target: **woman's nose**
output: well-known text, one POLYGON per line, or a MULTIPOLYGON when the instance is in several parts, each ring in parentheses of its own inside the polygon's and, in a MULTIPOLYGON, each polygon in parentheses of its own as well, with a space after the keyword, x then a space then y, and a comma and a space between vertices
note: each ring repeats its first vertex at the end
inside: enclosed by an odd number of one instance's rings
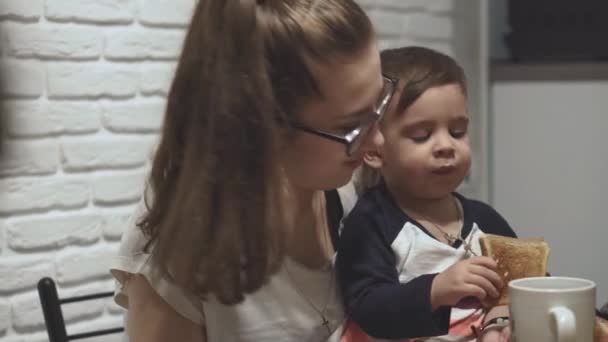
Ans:
POLYGON ((375 151, 384 143, 384 138, 378 127, 378 123, 374 123, 374 124, 361 146, 360 151, 361 155, 371 151, 375 151))

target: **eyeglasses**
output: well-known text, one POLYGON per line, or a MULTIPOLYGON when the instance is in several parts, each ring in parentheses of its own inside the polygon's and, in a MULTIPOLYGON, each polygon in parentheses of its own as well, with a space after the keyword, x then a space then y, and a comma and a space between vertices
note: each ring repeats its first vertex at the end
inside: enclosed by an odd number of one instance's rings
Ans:
POLYGON ((365 139, 371 131, 374 126, 382 117, 386 111, 395 91, 397 83, 396 79, 383 75, 383 90, 378 102, 375 106, 374 110, 363 119, 356 128, 345 134, 339 134, 327 132, 296 123, 292 123, 293 128, 331 140, 337 142, 344 144, 346 147, 346 152, 347 156, 351 156, 358 151, 365 139))

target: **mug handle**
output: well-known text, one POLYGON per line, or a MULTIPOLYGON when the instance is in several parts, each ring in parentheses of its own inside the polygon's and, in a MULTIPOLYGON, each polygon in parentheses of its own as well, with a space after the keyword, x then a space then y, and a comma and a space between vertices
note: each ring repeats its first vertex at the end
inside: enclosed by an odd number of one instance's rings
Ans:
POLYGON ((556 333, 558 342, 571 342, 576 340, 576 319, 573 313, 570 309, 563 307, 555 307, 550 309, 551 322, 553 326, 553 329, 556 333))

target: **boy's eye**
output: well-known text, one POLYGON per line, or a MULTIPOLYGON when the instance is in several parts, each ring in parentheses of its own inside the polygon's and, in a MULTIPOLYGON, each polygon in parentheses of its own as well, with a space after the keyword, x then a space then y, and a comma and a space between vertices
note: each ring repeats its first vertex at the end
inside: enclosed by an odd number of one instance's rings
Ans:
POLYGON ((455 138, 461 138, 465 136, 466 136, 467 132, 467 127, 459 129, 454 129, 450 131, 450 134, 455 138))
POLYGON ((426 141, 430 136, 430 132, 427 130, 419 129, 414 131, 409 134, 410 139, 414 141, 415 142, 420 143, 426 141))

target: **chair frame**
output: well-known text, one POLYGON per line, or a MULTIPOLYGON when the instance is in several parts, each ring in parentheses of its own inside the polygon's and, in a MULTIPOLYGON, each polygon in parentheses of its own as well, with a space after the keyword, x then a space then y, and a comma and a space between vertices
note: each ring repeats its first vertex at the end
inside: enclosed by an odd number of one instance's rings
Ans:
POLYGON ((49 339, 49 342, 66 342, 74 340, 83 339, 98 336, 123 332, 125 328, 121 327, 108 329, 104 329, 68 335, 66 329, 66 325, 63 316, 61 305, 66 304, 111 297, 115 294, 112 292, 104 292, 87 295, 63 298, 59 298, 55 282, 50 277, 45 277, 39 280, 37 287, 44 317, 45 324, 49 339))

